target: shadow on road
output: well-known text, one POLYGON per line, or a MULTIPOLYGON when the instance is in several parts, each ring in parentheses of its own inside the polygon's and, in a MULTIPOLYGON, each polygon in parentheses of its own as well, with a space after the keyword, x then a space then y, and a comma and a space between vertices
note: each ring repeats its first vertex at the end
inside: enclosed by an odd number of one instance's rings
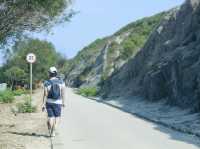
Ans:
POLYGON ((22 136, 26 136, 37 137, 41 137, 50 138, 49 135, 42 134, 34 133, 25 132, 21 133, 23 132, 19 132, 18 132, 9 131, 5 133, 8 133, 22 136))

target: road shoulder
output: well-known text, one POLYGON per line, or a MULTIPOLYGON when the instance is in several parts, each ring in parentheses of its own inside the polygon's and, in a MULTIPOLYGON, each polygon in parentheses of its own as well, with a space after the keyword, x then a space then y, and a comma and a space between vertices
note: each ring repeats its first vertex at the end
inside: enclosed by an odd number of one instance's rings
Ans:
MULTIPOLYGON (((17 103, 9 104, 0 104, 0 134, 1 132, 0 139, 0 149, 49 149, 50 144, 49 140, 48 133, 46 126, 46 114, 41 112, 40 107, 40 100, 42 100, 42 94, 41 90, 37 90, 33 96, 33 100, 35 105, 36 104, 38 109, 36 113, 29 113, 21 114, 13 113, 12 109, 15 104, 17 103)), ((19 96, 16 100, 20 100, 19 96)))

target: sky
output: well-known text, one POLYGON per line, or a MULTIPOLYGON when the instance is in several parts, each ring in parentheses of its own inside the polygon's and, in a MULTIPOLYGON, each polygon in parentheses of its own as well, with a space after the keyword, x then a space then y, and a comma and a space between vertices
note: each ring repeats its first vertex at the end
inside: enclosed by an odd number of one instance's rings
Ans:
POLYGON ((71 58, 75 56, 79 50, 86 46, 98 38, 102 38, 112 34, 124 26, 138 19, 156 14, 165 10, 168 10, 183 3, 185 0, 76 0, 72 6, 74 10, 80 12, 72 18, 70 22, 66 23, 63 25, 59 25, 53 28, 51 34, 44 33, 34 34, 34 37, 38 38, 52 42, 57 50, 62 53, 69 58, 71 58))

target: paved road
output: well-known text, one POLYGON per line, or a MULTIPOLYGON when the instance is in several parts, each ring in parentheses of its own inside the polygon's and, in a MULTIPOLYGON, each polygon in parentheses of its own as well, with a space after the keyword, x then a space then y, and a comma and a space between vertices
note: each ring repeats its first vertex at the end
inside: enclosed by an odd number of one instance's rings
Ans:
POLYGON ((71 89, 68 89, 68 107, 64 111, 61 127, 60 135, 54 143, 54 149, 119 149, 199 149, 200 147, 194 144, 197 138, 185 135, 152 123, 145 121, 134 116, 130 114, 125 113, 119 110, 108 106, 85 98, 72 93, 71 89))

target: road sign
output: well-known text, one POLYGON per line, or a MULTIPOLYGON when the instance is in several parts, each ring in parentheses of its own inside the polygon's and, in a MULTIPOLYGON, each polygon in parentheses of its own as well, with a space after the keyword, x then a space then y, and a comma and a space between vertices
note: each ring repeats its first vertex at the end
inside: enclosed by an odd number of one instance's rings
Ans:
POLYGON ((26 57, 27 62, 30 63, 34 63, 36 60, 36 55, 32 53, 29 53, 26 57))
POLYGON ((32 65, 36 60, 36 55, 32 53, 29 53, 26 57, 27 62, 30 63, 30 99, 32 102, 32 65))

